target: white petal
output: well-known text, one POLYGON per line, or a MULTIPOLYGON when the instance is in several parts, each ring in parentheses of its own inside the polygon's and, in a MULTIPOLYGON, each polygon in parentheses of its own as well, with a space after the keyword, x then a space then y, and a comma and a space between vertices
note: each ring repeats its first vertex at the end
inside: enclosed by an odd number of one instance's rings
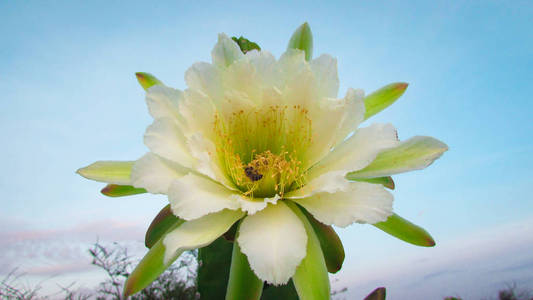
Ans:
MULTIPOLYGON (((302 50, 296 49, 289 49, 284 53, 283 53, 278 62, 280 81, 285 84, 289 84, 294 81, 296 81, 303 71, 310 70, 308 63, 305 60, 305 54, 302 50)), ((281 89, 282 87, 278 87, 281 89)))
POLYGON ((348 172, 362 169, 372 162, 381 151, 394 147, 398 144, 397 136, 395 128, 390 124, 372 124, 371 126, 359 129, 349 138, 338 146, 333 149, 329 154, 310 170, 308 176, 309 180, 313 179, 324 173, 331 171, 342 170, 348 172))
POLYGON ((231 190, 238 190, 234 183, 227 178, 220 165, 215 146, 213 142, 206 138, 200 133, 192 134, 188 139, 188 144, 191 154, 197 160, 193 168, 200 173, 222 184, 227 188, 231 190))
POLYGON ((344 99, 345 101, 345 113, 343 119, 339 128, 336 134, 336 140, 334 145, 337 145, 341 142, 351 133, 356 130, 359 125, 364 119, 365 112, 364 99, 364 91, 360 89, 356 90, 349 88, 344 99))
POLYGON ((218 41, 211 53, 212 55, 213 64, 219 67, 227 67, 231 65, 235 61, 243 57, 244 55, 237 44, 226 35, 222 33, 218 35, 218 41))
POLYGON ((156 119, 147 129, 144 136, 144 141, 148 148, 154 153, 189 168, 191 167, 194 161, 190 154, 187 146, 185 137, 182 131, 174 120, 169 118, 164 118, 160 119, 156 119))
POLYGON ((186 125, 184 129, 184 135, 189 136, 197 132, 201 133, 205 136, 212 138, 214 133, 213 127, 215 112, 215 108, 210 98, 206 95, 196 90, 190 89, 184 90, 184 100, 180 102, 179 109, 180 114, 183 118, 186 125))
POLYGON ((202 62, 193 64, 186 72, 185 75, 185 79, 187 86, 191 89, 195 90, 204 94, 212 99, 216 99, 220 97, 222 90, 219 73, 216 68, 212 65, 208 63, 202 62))
POLYGON ((238 202, 240 206, 241 210, 245 211, 248 215, 252 215, 259 211, 260 211, 266 208, 268 203, 275 204, 276 204, 279 199, 280 199, 279 195, 275 195, 274 197, 270 198, 255 198, 251 199, 240 195, 235 195, 234 197, 238 202))
POLYGON ((189 172, 187 169, 164 159, 152 153, 147 153, 133 164, 131 175, 131 183, 134 187, 141 188, 145 188, 148 192, 156 194, 167 194, 169 187, 174 180, 183 176, 189 172))
POLYGON ((319 104, 311 104, 309 107, 309 117, 312 121, 312 142, 310 146, 307 150, 305 162, 306 160, 311 166, 326 156, 330 152, 336 141, 338 131, 346 114, 346 103, 343 99, 327 98, 319 99, 319 104))
POLYGON ((284 195, 284 198, 289 199, 294 199, 308 197, 315 194, 325 192, 330 193, 334 193, 340 191, 344 191, 348 190, 350 183, 344 177, 346 173, 345 171, 335 171, 323 174, 307 183, 302 187, 300 189, 294 190, 284 195))
POLYGON ((186 220, 191 220, 199 218, 205 215, 226 209, 237 210, 240 206, 239 202, 233 197, 234 193, 223 186, 211 180, 201 176, 193 174, 189 174, 178 179, 174 180, 169 189, 169 199, 173 213, 179 217, 186 220))
POLYGON ((293 200, 304 207, 318 220, 325 224, 345 227, 355 222, 372 224, 386 220, 392 213, 392 208, 393 196, 380 185, 361 182, 350 182, 347 190, 334 193, 319 193, 307 198, 297 199, 293 200))
POLYGON ((249 63, 254 67, 256 75, 260 81, 262 87, 271 87, 276 86, 279 80, 277 64, 275 57, 271 53, 267 51, 258 51, 254 50, 246 53, 249 63))
POLYGON ((181 225, 166 235, 163 241, 165 247, 164 264, 168 263, 175 255, 179 251, 189 250, 206 246, 223 234, 237 221, 245 214, 240 211, 225 210, 220 212, 208 215, 196 220, 186 222, 181 225))
POLYGON ((386 176, 409 171, 423 169, 430 165, 444 153, 448 149, 447 145, 440 141, 431 137, 417 136, 402 142, 397 147, 381 152, 372 163, 365 168, 354 173, 350 174, 350 178, 369 178, 386 176))
POLYGON ((178 107, 180 102, 183 98, 183 94, 181 91, 161 85, 154 85, 147 90, 146 99, 147 105, 150 113, 154 119, 165 118, 173 118, 176 120, 181 121, 181 116, 180 116, 178 107))
POLYGON ((322 93, 321 96, 336 98, 338 92, 339 86, 339 82, 337 68, 337 60, 329 55, 324 54, 319 57, 311 61, 310 64, 312 70, 315 75, 319 89, 322 93))
POLYGON ((240 227, 237 240, 243 253, 247 255, 251 268, 259 278, 269 283, 277 285, 286 283, 294 274, 296 269, 306 254, 307 237, 304 226, 298 218, 291 210, 288 206, 279 201, 276 205, 270 205, 265 209, 245 218, 240 227))

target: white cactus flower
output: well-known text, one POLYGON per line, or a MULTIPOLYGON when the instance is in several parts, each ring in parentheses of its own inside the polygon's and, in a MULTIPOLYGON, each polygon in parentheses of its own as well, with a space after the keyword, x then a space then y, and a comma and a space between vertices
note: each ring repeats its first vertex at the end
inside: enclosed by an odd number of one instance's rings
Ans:
MULTIPOLYGON (((252 50, 244 54, 237 43, 222 33, 212 51, 212 63, 195 63, 186 71, 185 80, 188 88, 182 91, 157 83, 147 89, 146 102, 154 121, 146 130, 144 142, 150 151, 131 165, 118 162, 99 162, 80 170, 81 174, 91 179, 143 189, 151 193, 168 195, 172 213, 186 222, 164 236, 164 265, 171 263, 182 251, 207 245, 228 230, 236 222, 242 218, 236 240, 254 273, 263 281, 276 285, 286 283, 306 256, 308 239, 306 228, 295 211, 300 205, 323 224, 344 227, 354 223, 376 223, 386 221, 393 213, 393 195, 373 179, 427 167, 448 148, 445 144, 430 137, 415 137, 404 142, 398 141, 396 129, 390 124, 372 124, 362 128, 358 127, 367 117, 384 108, 366 107, 363 90, 349 89, 343 97, 338 97, 339 84, 336 59, 327 54, 306 61, 306 52, 298 49, 289 49, 277 59, 267 51, 252 50)), ((399 83, 393 87, 401 95, 407 86, 399 83)))

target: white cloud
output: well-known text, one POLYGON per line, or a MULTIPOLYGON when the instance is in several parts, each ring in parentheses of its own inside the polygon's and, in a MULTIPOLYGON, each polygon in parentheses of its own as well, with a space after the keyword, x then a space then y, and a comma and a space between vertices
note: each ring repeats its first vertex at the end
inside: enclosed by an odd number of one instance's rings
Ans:
POLYGON ((364 295, 379 286, 387 286, 387 294, 392 299, 441 299, 447 296, 460 296, 466 299, 478 299, 495 295, 495 292, 509 284, 515 283, 519 286, 529 284, 529 288, 533 288, 533 251, 533 219, 522 222, 484 230, 453 240, 441 242, 439 246, 432 249, 422 248, 417 249, 413 248, 412 254, 406 254, 382 258, 373 265, 369 264, 344 271, 339 280, 334 286, 338 288, 344 286, 348 287, 347 298, 352 299, 363 299, 364 295))

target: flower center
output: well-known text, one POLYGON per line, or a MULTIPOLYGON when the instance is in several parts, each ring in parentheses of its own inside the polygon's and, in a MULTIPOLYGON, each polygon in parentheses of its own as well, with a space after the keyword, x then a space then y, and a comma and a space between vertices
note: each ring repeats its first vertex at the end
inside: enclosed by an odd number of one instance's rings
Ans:
POLYGON ((227 115, 217 114, 215 118, 216 147, 218 156, 226 174, 245 195, 252 197, 273 197, 277 195, 281 196, 295 187, 302 184, 305 167, 305 153, 311 142, 311 121, 308 116, 307 110, 299 106, 288 107, 275 105, 249 111, 240 110, 227 115))

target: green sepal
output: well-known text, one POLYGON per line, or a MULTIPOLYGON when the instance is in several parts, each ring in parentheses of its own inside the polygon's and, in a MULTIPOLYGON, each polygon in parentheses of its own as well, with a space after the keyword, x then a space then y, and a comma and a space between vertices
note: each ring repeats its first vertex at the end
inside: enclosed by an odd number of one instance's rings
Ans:
POLYGON ((232 248, 233 243, 228 242, 222 236, 208 246, 198 249, 198 264, 199 264, 197 277, 198 287, 198 291, 200 294, 200 299, 222 299, 226 292, 229 277, 233 247, 232 248))
POLYGON ((364 300, 385 300, 386 298, 386 290, 384 287, 380 287, 378 288, 377 288, 366 297, 365 298, 364 300))
POLYGON ((339 271, 342 267, 343 262, 345 258, 345 254, 342 242, 339 237, 331 226, 326 225, 317 220, 308 212, 304 208, 300 207, 301 210, 305 215, 313 228, 317 238, 318 238, 323 254, 327 269, 329 273, 335 273, 339 271))
POLYGON ((145 90, 155 85, 163 85, 163 83, 154 76, 152 74, 144 72, 137 72, 135 74, 139 83, 143 88, 145 90))
POLYGON ((125 185, 109 184, 101 190, 101 193, 107 196, 112 197, 118 197, 134 195, 138 194, 147 193, 147 191, 143 188, 136 188, 130 185, 125 185))
POLYGON ((374 226, 391 235, 399 239, 414 245, 426 247, 431 247, 435 246, 435 241, 428 232, 424 229, 393 213, 386 221, 373 224, 374 226))
POLYGON ((130 179, 131 171, 134 161, 97 161, 85 167, 81 168, 76 171, 79 175, 91 180, 109 183, 124 185, 130 184, 130 179))
POLYGON ((148 248, 152 248, 165 234, 169 229, 174 228, 184 223, 184 220, 177 217, 173 214, 169 204, 161 210, 153 220, 147 230, 145 237, 145 246, 148 248))
POLYGON ((263 288, 263 281, 259 279, 251 269, 247 257, 241 252, 240 247, 237 242, 233 242, 233 247, 229 279, 226 292, 226 300, 238 299, 255 300, 260 300, 263 288))
POLYGON ((448 150, 448 146, 442 142, 434 138, 425 136, 416 136, 401 142, 396 147, 385 150, 379 153, 375 159, 368 165, 364 168, 360 170, 348 173, 345 177, 353 180, 387 176, 404 172, 423 169, 429 166, 437 159, 442 156, 443 153, 448 150))
POLYGON ((236 42, 240 48, 243 53, 245 54, 249 51, 254 50, 254 49, 259 51, 261 50, 260 46, 256 43, 249 40, 241 36, 242 37, 236 38, 238 37, 232 37, 232 40, 236 42))
MULTIPOLYGON (((149 285, 163 273, 182 253, 183 251, 177 251, 171 259, 166 263, 164 263, 165 247, 163 243, 163 239, 159 239, 151 248, 134 270, 129 276, 125 284, 123 293, 125 298, 140 291, 149 285)), ((180 225, 176 225, 170 229, 175 229, 180 225)))
POLYGON ((307 253, 305 257, 297 268, 295 273, 292 279, 297 292, 300 299, 311 300, 325 300, 330 299, 330 287, 327 269, 320 243, 311 224, 300 208, 294 203, 290 201, 285 202, 298 217, 304 226, 308 237, 307 244, 307 253))
POLYGON ((305 51, 305 58, 308 62, 312 57, 313 47, 313 40, 312 33, 310 27, 306 21, 305 23, 298 27, 290 38, 287 49, 299 49, 305 51))
POLYGON ((346 174, 346 179, 355 181, 366 182, 376 184, 381 184, 385 187, 390 189, 393 190, 395 189, 395 184, 392 178, 393 177, 388 176, 384 177, 368 178, 351 178, 353 177, 349 175, 351 174, 346 174))
POLYGON ((365 114, 364 118, 365 120, 378 113, 392 104, 401 96, 402 96, 409 84, 401 82, 397 83, 392 83, 381 88, 377 90, 365 97, 364 101, 365 105, 365 114))

